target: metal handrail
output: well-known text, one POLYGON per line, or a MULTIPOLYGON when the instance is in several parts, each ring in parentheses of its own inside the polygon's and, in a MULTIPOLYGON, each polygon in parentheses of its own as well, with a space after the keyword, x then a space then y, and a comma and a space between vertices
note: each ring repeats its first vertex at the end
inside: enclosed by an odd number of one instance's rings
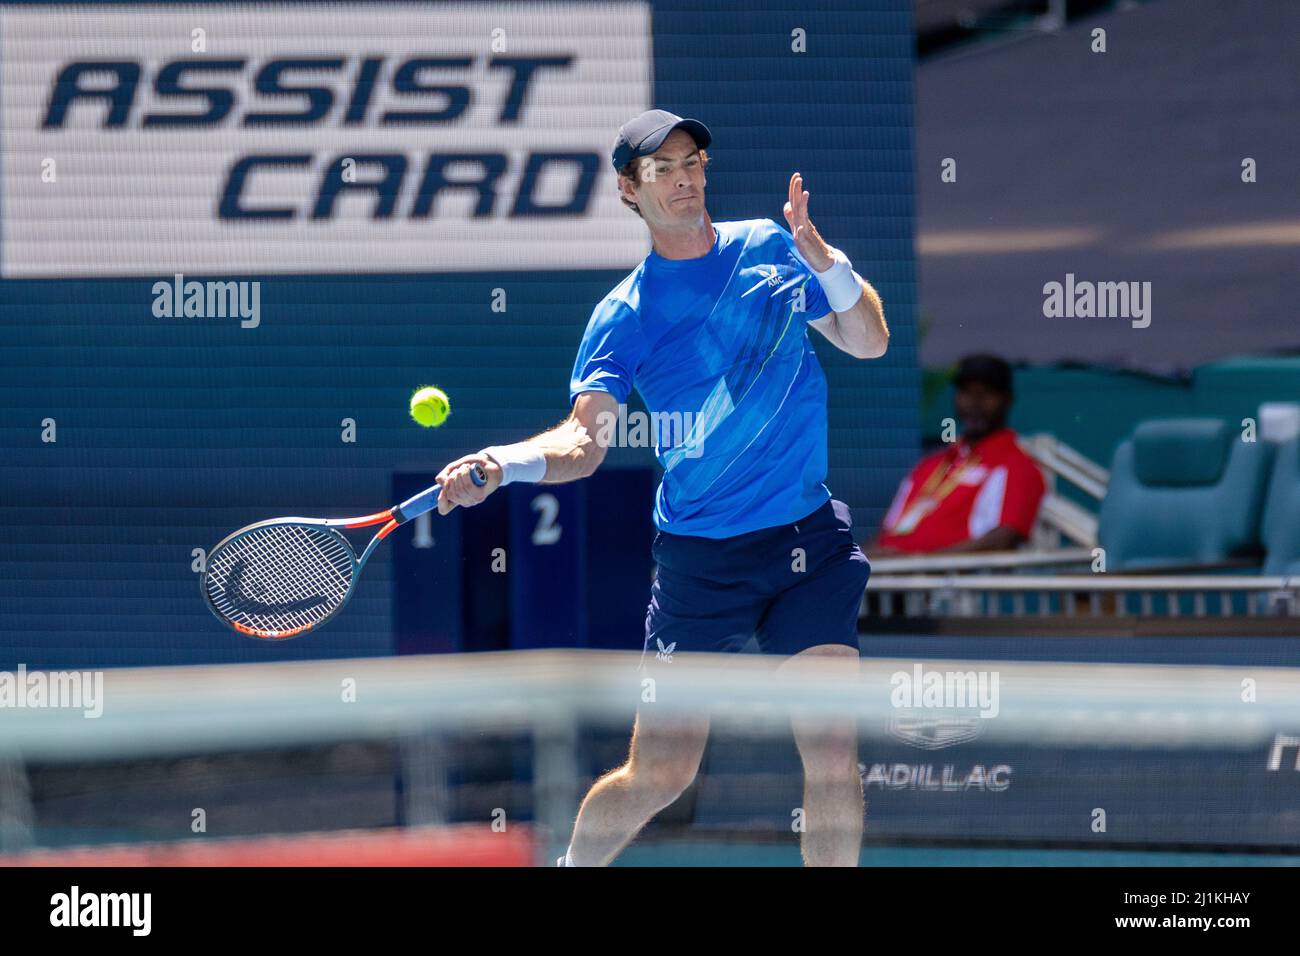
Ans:
POLYGON ((861 600, 860 619, 873 617, 873 602, 885 617, 894 616, 895 599, 902 598, 902 617, 991 617, 1005 615, 1005 598, 1011 598, 1011 617, 1097 617, 1103 615, 1103 596, 1110 595, 1116 608, 1106 613, 1128 614, 1130 595, 1138 598, 1138 613, 1144 617, 1207 617, 1211 595, 1217 596, 1218 617, 1235 616, 1243 601, 1246 616, 1257 617, 1262 613, 1300 616, 1300 576, 1120 574, 1000 575, 949 574, 873 574, 861 600), (1080 612, 1079 595, 1087 595, 1087 612, 1080 612), (1157 615, 1157 595, 1164 598, 1164 612, 1157 615), (1030 611, 1028 595, 1037 596, 1036 608, 1030 611))
POLYGON ((873 574, 866 590, 925 591, 940 589, 976 591, 1038 592, 1087 591, 1134 592, 1148 591, 1159 592, 1300 590, 1300 576, 1194 575, 1183 576, 1153 575, 1120 576, 1099 573, 1085 575, 1073 574, 1051 575, 903 575, 873 574))
POLYGON ((871 560, 873 576, 896 574, 935 572, 983 572, 995 569, 1041 567, 1085 563, 1089 562, 1095 557, 1091 548, 1069 548, 1052 551, 1010 551, 923 555, 900 557, 878 557, 871 560))
POLYGON ((1049 493, 1044 496, 1039 509, 1038 522, 1052 526, 1062 535, 1077 545, 1092 548, 1098 543, 1098 517, 1073 502, 1054 493, 1049 493))
POLYGON ((1028 437, 1025 443, 1027 451, 1042 465, 1078 487, 1094 499, 1101 500, 1105 495, 1110 476, 1109 471, 1048 433, 1040 433, 1028 437))

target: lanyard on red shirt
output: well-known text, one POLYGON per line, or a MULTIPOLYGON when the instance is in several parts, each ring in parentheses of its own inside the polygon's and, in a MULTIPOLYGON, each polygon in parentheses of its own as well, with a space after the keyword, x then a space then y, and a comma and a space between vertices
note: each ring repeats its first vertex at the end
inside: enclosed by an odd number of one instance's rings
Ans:
POLYGON ((891 532, 898 535, 905 535, 913 532, 924 517, 934 511, 961 482, 966 472, 979 465, 979 456, 971 452, 956 468, 950 460, 946 460, 941 467, 936 467, 927 478, 915 499, 906 509, 891 532))

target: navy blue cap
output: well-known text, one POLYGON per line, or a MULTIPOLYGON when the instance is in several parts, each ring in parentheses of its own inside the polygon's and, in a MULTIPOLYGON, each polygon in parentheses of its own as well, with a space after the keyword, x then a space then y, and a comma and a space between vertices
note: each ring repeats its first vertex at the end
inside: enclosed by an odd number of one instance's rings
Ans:
POLYGON ((1013 373, 1010 365, 1000 356, 989 354, 974 354, 962 358, 957 367, 953 380, 956 387, 961 388, 970 383, 981 383, 993 390, 1008 395, 1013 394, 1013 373))
POLYGON ((686 119, 664 110, 654 109, 645 112, 624 124, 620 129, 612 153, 612 162, 615 169, 620 171, 634 158, 653 154, 663 143, 672 131, 679 128, 690 134, 700 149, 708 147, 711 142, 711 135, 705 124, 693 119, 686 119))

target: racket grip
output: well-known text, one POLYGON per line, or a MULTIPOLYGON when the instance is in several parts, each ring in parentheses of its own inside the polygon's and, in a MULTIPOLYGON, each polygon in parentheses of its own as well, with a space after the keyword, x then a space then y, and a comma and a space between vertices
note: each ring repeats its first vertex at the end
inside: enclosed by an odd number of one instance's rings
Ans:
MULTIPOLYGON (((431 510, 437 505, 441 491, 441 485, 434 484, 393 509, 392 515, 399 525, 431 510)), ((471 467, 470 478, 475 485, 481 487, 487 483, 487 475, 481 464, 476 463, 471 467)))

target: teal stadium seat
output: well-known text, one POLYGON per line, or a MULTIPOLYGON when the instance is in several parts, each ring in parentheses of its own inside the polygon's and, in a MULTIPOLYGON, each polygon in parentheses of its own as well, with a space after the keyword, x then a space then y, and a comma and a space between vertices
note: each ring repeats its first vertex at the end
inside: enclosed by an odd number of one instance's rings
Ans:
POLYGON ((1263 573, 1270 575, 1300 575, 1300 438, 1294 438, 1277 448, 1261 525, 1261 538, 1267 553, 1263 573))
POLYGON ((1098 541, 1105 550, 1107 570, 1138 570, 1221 563, 1232 559, 1259 555, 1259 528, 1272 454, 1267 442, 1242 442, 1240 432, 1218 418, 1152 419, 1138 424, 1132 436, 1121 443, 1113 456, 1110 482, 1099 514, 1098 541))

